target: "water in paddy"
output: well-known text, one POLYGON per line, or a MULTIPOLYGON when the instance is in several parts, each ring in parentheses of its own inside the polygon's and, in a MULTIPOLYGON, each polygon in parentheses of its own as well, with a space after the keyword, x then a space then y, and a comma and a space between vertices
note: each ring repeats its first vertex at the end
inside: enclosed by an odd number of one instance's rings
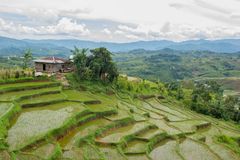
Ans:
POLYGON ((144 154, 134 154, 132 155, 127 155, 127 159, 130 160, 149 160, 149 158, 144 154))
POLYGON ((126 160, 126 158, 121 155, 118 151, 116 147, 112 146, 99 146, 98 148, 100 151, 104 156, 106 160, 126 160))
POLYGON ((80 103, 74 102, 69 102, 65 101, 67 102, 62 102, 54 104, 42 106, 40 107, 36 107, 22 108, 21 112, 14 116, 10 121, 10 127, 15 125, 20 115, 24 113, 36 111, 47 110, 57 110, 67 107, 72 107, 78 109, 85 110, 85 109, 80 103))
POLYGON ((151 152, 149 156, 150 156, 152 160, 158 160, 160 156, 161 158, 161 160, 182 160, 181 156, 177 154, 179 153, 176 152, 177 144, 178 143, 174 140, 171 140, 167 139, 161 142, 156 146, 154 148, 151 152))
POLYGON ((84 144, 79 147, 74 147, 69 150, 67 150, 63 153, 63 157, 64 159, 79 160, 86 160, 84 159, 93 160, 103 159, 100 157, 102 157, 96 147, 88 144, 84 144))
POLYGON ((183 155, 184 159, 189 160, 193 160, 191 159, 198 160, 208 159, 215 160, 219 160, 220 158, 214 153, 210 150, 208 146, 205 145, 190 139, 187 139, 180 143, 179 148, 181 154, 183 155))
POLYGON ((85 106, 90 110, 94 112, 101 112, 113 110, 114 108, 109 106, 105 104, 93 104, 85 106))
POLYGON ((82 138, 86 136, 90 133, 93 132, 98 129, 111 123, 111 122, 105 119, 96 119, 91 121, 90 121, 83 124, 75 128, 67 133, 64 137, 59 140, 60 145, 63 147, 67 146, 68 145, 73 145, 75 138, 82 138))

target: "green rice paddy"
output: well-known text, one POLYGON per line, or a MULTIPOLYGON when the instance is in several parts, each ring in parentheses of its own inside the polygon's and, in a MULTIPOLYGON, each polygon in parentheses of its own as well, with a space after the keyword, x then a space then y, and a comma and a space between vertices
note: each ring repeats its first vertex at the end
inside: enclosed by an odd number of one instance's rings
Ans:
POLYGON ((87 91, 63 90, 58 82, 25 82, 21 83, 5 84, 0 86, 0 159, 39 160, 99 160, 128 160, 193 160, 240 160, 239 150, 228 145, 217 141, 217 136, 226 135, 235 139, 239 139, 240 135, 240 128, 235 124, 228 122, 201 115, 186 109, 170 104, 163 104, 160 100, 153 98, 145 100, 134 99, 132 100, 122 99, 115 95, 108 95, 101 93, 91 93, 87 91))

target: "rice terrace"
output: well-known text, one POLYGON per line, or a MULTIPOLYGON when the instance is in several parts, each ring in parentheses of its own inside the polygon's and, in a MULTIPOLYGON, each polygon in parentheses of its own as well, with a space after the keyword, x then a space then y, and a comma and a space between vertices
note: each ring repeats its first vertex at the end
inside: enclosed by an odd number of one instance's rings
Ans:
POLYGON ((240 0, 104 0, 0 0, 0 160, 240 160, 240 0))
POLYGON ((194 159, 235 160, 239 159, 238 141, 236 139, 236 149, 224 143, 225 135, 232 137, 239 137, 240 131, 239 127, 234 124, 199 114, 160 98, 156 95, 142 98, 130 98, 123 94, 109 94, 86 91, 79 91, 72 89, 65 89, 59 81, 43 80, 27 80, 20 82, 1 83, 0 89, 1 145, 2 148, 0 154, 0 159, 17 159, 21 160, 40 159, 125 159, 135 160, 146 159, 184 159, 189 160, 194 159), (216 139, 223 138, 222 142, 216 139))

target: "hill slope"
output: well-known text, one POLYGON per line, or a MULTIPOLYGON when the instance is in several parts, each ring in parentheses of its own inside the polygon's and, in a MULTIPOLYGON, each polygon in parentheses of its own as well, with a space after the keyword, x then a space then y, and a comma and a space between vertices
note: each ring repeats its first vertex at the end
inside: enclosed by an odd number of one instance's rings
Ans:
POLYGON ((235 124, 200 115, 166 100, 154 97, 146 99, 130 99, 124 94, 108 95, 101 93, 91 93, 87 91, 66 90, 62 90, 59 83, 51 82, 22 82, 24 83, 6 84, 0 85, 0 118, 1 122, 0 135, 0 159, 10 159, 10 154, 18 159, 131 159, 151 159, 156 160, 160 157, 163 159, 196 159, 236 160, 240 158, 237 140, 233 138, 239 138, 240 130, 235 124), (7 121, 10 121, 10 126, 7 125, 7 121), (4 129, 5 125, 7 128, 7 133, 4 129))
POLYGON ((119 69, 120 67, 121 72, 134 76, 139 76, 142 78, 153 80, 169 81, 198 78, 215 77, 230 77, 239 76, 240 74, 239 69, 240 71, 240 53, 219 53, 207 51, 183 51, 175 50, 167 48, 167 49, 158 50, 154 51, 146 50, 137 50, 116 54, 114 54, 114 59, 117 63, 119 69))

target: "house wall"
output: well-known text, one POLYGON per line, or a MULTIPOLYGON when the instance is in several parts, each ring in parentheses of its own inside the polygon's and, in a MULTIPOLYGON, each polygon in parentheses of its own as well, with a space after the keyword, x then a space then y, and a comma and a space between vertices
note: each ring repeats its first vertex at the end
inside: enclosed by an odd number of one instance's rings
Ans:
POLYGON ((36 61, 35 66, 35 68, 36 72, 58 72, 63 71, 62 64, 54 64, 42 63, 37 63, 36 61), (45 64, 45 71, 43 69, 43 65, 45 64))
POLYGON ((35 68, 36 72, 45 72, 51 73, 56 72, 70 72, 74 70, 74 68, 73 63, 55 64, 57 63, 44 63, 35 62, 35 68), (43 69, 43 65, 45 64, 45 71, 43 69))
POLYGON ((35 61, 35 68, 36 72, 43 72, 43 64, 41 63, 36 63, 35 61))

